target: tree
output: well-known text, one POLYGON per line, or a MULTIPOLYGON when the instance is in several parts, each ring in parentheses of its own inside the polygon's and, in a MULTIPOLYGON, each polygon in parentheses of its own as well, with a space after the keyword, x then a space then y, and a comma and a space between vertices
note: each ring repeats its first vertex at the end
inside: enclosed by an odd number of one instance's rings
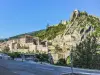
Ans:
POLYGON ((21 58, 21 54, 20 56, 21 53, 17 52, 13 52, 11 53, 7 53, 12 59, 17 58, 21 58))
POLYGON ((73 52, 73 64, 75 67, 88 68, 97 68, 94 66, 98 63, 96 61, 97 57, 96 59, 97 53, 97 48, 98 46, 97 41, 95 37, 87 37, 89 38, 85 38, 87 39, 85 40, 78 45, 76 47, 74 51, 73 52))
POLYGON ((66 65, 66 60, 62 58, 61 59, 60 58, 56 64, 57 65, 66 66, 67 64, 66 65))

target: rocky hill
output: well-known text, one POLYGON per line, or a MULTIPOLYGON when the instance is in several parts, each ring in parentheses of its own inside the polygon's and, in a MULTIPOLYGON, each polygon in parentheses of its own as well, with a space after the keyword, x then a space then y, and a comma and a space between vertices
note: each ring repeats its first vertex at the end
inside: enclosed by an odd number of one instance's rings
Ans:
POLYGON ((70 47, 75 47, 76 45, 77 44, 84 40, 86 37, 94 35, 94 36, 99 37, 100 35, 100 20, 99 18, 92 15, 90 15, 86 12, 85 11, 81 12, 79 10, 75 10, 75 12, 74 10, 71 16, 70 21, 67 22, 66 27, 63 33, 64 34, 60 34, 58 35, 53 39, 49 41, 53 44, 50 46, 51 51, 55 52, 55 53, 59 52, 57 53, 65 53, 68 57, 70 50, 69 52, 70 47))
POLYGON ((33 36, 38 37, 42 40, 47 39, 49 43, 49 45, 48 46, 51 51, 60 53, 63 52, 63 53, 67 52, 67 53, 69 52, 69 48, 71 47, 75 47, 76 45, 77 44, 83 40, 89 35, 94 35, 98 37, 100 36, 100 20, 99 18, 92 15, 90 15, 86 12, 84 11, 82 12, 78 10, 77 10, 73 11, 73 12, 69 21, 61 21, 59 24, 50 26, 48 25, 46 29, 41 30, 29 33, 27 33, 19 35, 12 37, 8 38, 10 39, 5 39, 7 40, 15 38, 17 38, 26 34, 33 36))

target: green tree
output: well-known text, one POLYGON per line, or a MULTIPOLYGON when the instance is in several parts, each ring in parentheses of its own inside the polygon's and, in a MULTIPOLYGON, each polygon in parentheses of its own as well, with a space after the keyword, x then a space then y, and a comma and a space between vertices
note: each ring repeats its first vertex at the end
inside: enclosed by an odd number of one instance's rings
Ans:
POLYGON ((41 55, 40 53, 35 55, 38 60, 42 63, 43 62, 49 62, 48 59, 49 59, 48 54, 42 53, 41 55))
POLYGON ((56 64, 57 65, 66 66, 67 64, 66 65, 66 60, 62 58, 61 59, 60 58, 56 64))
POLYGON ((75 50, 73 52, 73 64, 75 67, 88 68, 96 68, 95 65, 97 64, 96 59, 97 61, 96 55, 97 57, 97 49, 98 45, 95 37, 88 37, 87 39, 82 42, 78 45, 77 45, 75 50))
POLYGON ((12 52, 14 53, 7 53, 8 55, 14 59, 15 58, 21 58, 21 54, 20 56, 21 53, 17 52, 12 52))

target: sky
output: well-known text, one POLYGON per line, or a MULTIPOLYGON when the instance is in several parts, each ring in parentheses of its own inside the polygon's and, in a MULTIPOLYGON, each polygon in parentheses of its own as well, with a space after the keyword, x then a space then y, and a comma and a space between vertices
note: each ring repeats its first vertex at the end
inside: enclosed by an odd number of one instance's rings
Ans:
POLYGON ((59 23, 62 20, 69 20, 72 13, 75 9, 77 9, 81 11, 86 11, 90 14, 92 14, 96 16, 100 16, 100 0, 0 0, 0 38, 6 38, 16 35, 28 32, 36 31, 41 29, 45 29, 47 25, 47 24, 51 24, 50 25, 59 23))

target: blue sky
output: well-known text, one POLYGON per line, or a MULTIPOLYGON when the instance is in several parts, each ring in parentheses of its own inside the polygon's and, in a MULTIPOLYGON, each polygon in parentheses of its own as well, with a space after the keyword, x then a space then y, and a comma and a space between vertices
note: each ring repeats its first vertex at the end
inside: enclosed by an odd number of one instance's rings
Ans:
POLYGON ((71 14, 74 9, 78 9, 82 11, 86 11, 90 14, 97 15, 95 16, 100 16, 100 0, 0 0, 0 38, 4 38, 15 35, 28 32, 34 31, 38 30, 43 29, 46 27, 47 23, 52 24, 56 24, 60 22, 60 20, 67 20, 69 19, 71 14))

